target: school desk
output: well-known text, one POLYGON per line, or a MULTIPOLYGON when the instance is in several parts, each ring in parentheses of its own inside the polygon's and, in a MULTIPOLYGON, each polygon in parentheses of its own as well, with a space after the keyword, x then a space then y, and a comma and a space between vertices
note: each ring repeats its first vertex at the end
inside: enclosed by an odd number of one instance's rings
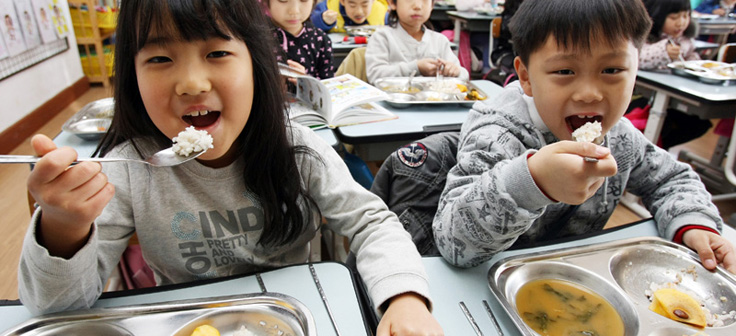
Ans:
MULTIPOLYGON (((588 245, 639 237, 655 237, 657 233, 653 219, 639 222, 591 234, 536 247, 504 251, 478 266, 470 268, 453 267, 440 257, 426 257, 422 259, 430 282, 430 293, 433 300, 433 314, 448 335, 499 335, 484 305, 485 300, 505 336, 517 336, 521 334, 490 290, 488 272, 495 263, 506 258, 522 254, 549 251, 562 248, 588 245), (479 329, 476 333, 465 313, 460 308, 461 301, 479 329)), ((370 308, 361 306, 352 273, 343 265, 331 262, 315 263, 314 266, 341 335, 367 335, 366 326, 371 317, 363 314, 373 313, 370 308)), ((256 276, 243 276, 219 281, 134 291, 114 298, 108 293, 94 307, 112 307, 197 298, 205 299, 213 297, 249 293, 258 293, 261 289, 256 276)), ((268 291, 284 293, 296 298, 308 307, 315 319, 319 335, 336 335, 330 319, 306 265, 298 265, 259 274, 268 291)), ((5 330, 32 317, 24 307, 13 301, 0 306, 0 330, 5 330)), ((723 234, 731 243, 736 243, 736 230, 730 227, 724 227, 723 234)))
MULTIPOLYGON (((447 131, 459 131, 460 127, 466 118, 471 107, 457 104, 419 104, 404 108, 397 108, 385 102, 378 102, 399 117, 396 119, 364 124, 340 127, 334 130, 337 137, 341 142, 354 145, 355 153, 365 161, 381 161, 397 148, 407 143, 438 132, 447 131)), ((502 87, 488 80, 474 80, 470 82, 488 95, 487 100, 492 100, 502 91, 502 87)))
POLYGON ((699 27, 698 34, 701 35, 715 35, 715 42, 720 45, 727 43, 728 35, 736 32, 736 19, 725 17, 719 17, 717 18, 696 18, 699 27))
POLYGON ((328 33, 332 43, 333 55, 333 66, 336 71, 342 62, 353 49, 360 47, 364 47, 368 44, 361 44, 351 43, 343 41, 348 35, 345 33, 328 33))
MULTIPOLYGON (((693 78, 688 78, 664 72, 646 71, 638 71, 637 75, 635 91, 652 98, 652 105, 644 133, 649 140, 656 143, 659 138, 667 113, 667 108, 674 108, 689 114, 705 119, 729 118, 736 116, 736 86, 715 85, 703 83, 693 78)), ((651 217, 649 212, 638 203, 638 199, 627 193, 622 200, 623 204, 643 218, 651 217)))

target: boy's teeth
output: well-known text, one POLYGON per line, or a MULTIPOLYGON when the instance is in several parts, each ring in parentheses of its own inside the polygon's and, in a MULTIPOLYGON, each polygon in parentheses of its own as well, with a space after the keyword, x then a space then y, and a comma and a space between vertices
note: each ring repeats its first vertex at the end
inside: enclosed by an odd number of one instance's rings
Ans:
POLYGON ((202 111, 196 111, 192 112, 189 114, 187 115, 190 116, 195 117, 201 115, 206 115, 210 112, 208 110, 204 110, 202 111))

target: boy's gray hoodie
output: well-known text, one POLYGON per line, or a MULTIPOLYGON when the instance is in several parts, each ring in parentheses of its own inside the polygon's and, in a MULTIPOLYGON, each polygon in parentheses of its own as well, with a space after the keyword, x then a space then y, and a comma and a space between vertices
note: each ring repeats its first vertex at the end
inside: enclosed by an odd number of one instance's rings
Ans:
POLYGON ((722 223, 718 211, 696 173, 687 165, 677 161, 667 152, 653 144, 624 117, 606 134, 606 143, 617 163, 618 173, 610 178, 590 199, 577 206, 552 201, 542 193, 533 180, 527 165, 527 156, 548 144, 559 141, 544 124, 535 107, 532 98, 525 96, 518 82, 509 85, 492 103, 479 102, 475 104, 462 128, 458 148, 457 165, 450 170, 433 224, 436 243, 442 255, 450 262, 459 266, 476 266, 516 243, 522 244, 545 241, 602 230, 626 190, 641 197, 645 207, 653 214, 660 236, 671 240, 680 228, 687 225, 701 225, 721 231, 722 223))

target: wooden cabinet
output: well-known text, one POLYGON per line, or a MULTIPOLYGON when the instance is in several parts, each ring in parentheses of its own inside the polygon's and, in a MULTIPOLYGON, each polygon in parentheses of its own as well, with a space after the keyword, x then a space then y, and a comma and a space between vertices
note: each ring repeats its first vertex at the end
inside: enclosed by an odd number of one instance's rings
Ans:
POLYGON ((86 62, 82 60, 83 69, 91 83, 102 83, 105 88, 110 87, 110 75, 112 60, 112 55, 108 54, 106 60, 106 54, 103 47, 103 41, 114 34, 114 16, 117 13, 111 13, 113 22, 112 27, 110 22, 102 22, 96 10, 97 0, 68 0, 70 7, 70 12, 74 26, 77 44, 84 52, 86 56, 86 62))

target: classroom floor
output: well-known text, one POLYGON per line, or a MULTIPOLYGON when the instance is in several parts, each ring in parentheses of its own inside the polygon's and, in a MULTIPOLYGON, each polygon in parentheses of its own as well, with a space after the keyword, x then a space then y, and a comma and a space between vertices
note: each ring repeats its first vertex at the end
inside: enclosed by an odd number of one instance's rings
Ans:
MULTIPOLYGON (((1 225, 3 234, 0 238, 0 246, 5 246, 0 252, 0 269, 6 270, 0 274, 0 299, 17 299, 17 267, 23 239, 30 217, 30 213, 27 198, 26 182, 29 172, 28 165, 0 165, 0 188, 3 192, 5 201, 0 204, 0 213, 5 214, 1 225)), ((53 138, 59 133, 64 122, 72 116, 87 103, 99 99, 111 96, 110 92, 100 86, 93 86, 90 90, 55 117, 48 121, 37 133, 41 133, 53 138)), ((675 153, 679 150, 685 149, 703 157, 710 157, 718 137, 710 132, 704 136, 696 140, 670 150, 675 153)), ((606 227, 613 227, 642 219, 623 206, 619 206, 609 221, 606 227)), ((724 219, 728 218, 732 213, 736 212, 736 201, 727 201, 717 204, 724 219)), ((9 154, 22 155, 34 154, 30 146, 30 138, 9 154)), ((372 163, 377 167, 381 163, 372 163)))

